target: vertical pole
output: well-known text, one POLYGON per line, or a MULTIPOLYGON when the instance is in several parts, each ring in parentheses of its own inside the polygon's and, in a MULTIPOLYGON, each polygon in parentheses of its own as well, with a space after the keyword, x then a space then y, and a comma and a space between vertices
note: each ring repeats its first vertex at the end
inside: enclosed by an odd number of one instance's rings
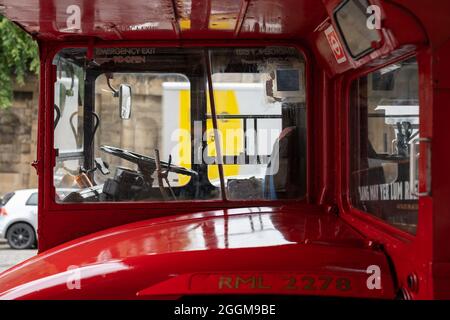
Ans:
POLYGON ((217 121, 215 104, 213 86, 211 72, 211 64, 210 60, 209 49, 205 49, 205 61, 207 72, 208 91, 211 109, 212 119, 213 124, 214 136, 216 151, 216 156, 218 167, 220 180, 222 199, 226 202, 226 194, 224 178, 223 167, 223 158, 221 150, 220 138, 218 128, 217 121))
MULTIPOLYGON (((92 169, 94 166, 94 159, 95 153, 93 140, 94 128, 94 118, 93 113, 95 110, 95 81, 96 75, 92 74, 87 74, 85 84, 84 111, 83 119, 84 133, 83 139, 84 153, 84 162, 83 167, 88 170, 92 169)), ((88 177, 92 179, 92 176, 88 177)))

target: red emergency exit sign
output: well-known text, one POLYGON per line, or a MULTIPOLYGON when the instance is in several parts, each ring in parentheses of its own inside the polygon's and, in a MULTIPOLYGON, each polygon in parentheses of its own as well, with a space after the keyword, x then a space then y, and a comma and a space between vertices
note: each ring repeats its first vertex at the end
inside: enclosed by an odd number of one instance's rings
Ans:
POLYGON ((331 25, 325 30, 325 34, 327 38, 329 44, 338 64, 340 64, 347 61, 346 55, 343 47, 333 26, 331 25))

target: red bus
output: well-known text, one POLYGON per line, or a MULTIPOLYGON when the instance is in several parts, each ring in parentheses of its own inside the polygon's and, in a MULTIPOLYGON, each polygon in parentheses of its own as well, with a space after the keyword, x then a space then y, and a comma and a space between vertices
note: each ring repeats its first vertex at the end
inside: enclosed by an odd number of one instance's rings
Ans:
POLYGON ((450 92, 450 31, 448 27, 449 1, 379 0, 241 0, 70 1, 0 0, 0 12, 37 40, 40 54, 40 87, 37 159, 33 164, 39 177, 38 222, 38 255, 0 274, 0 299, 175 299, 194 296, 253 295, 395 299, 450 299, 450 172, 446 164, 450 156, 448 124, 450 92))

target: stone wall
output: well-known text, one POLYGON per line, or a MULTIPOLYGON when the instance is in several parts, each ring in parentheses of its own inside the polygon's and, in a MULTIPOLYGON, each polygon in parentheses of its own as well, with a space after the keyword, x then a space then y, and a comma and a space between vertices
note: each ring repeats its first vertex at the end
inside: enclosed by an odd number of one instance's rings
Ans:
POLYGON ((14 190, 26 188, 33 188, 37 187, 37 176, 35 171, 30 164, 36 157, 37 118, 38 108, 38 83, 37 78, 29 76, 26 80, 25 85, 21 86, 16 85, 14 88, 14 97, 12 106, 6 109, 0 109, 0 195, 14 190))

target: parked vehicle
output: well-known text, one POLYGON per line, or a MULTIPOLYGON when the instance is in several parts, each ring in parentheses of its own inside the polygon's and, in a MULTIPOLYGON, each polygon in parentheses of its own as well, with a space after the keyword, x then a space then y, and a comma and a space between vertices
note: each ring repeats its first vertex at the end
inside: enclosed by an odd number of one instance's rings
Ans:
POLYGON ((37 211, 38 196, 37 189, 25 189, 8 193, 4 196, 1 202, 0 215, 0 238, 5 238, 12 249, 27 249, 36 247, 37 243, 37 211))

